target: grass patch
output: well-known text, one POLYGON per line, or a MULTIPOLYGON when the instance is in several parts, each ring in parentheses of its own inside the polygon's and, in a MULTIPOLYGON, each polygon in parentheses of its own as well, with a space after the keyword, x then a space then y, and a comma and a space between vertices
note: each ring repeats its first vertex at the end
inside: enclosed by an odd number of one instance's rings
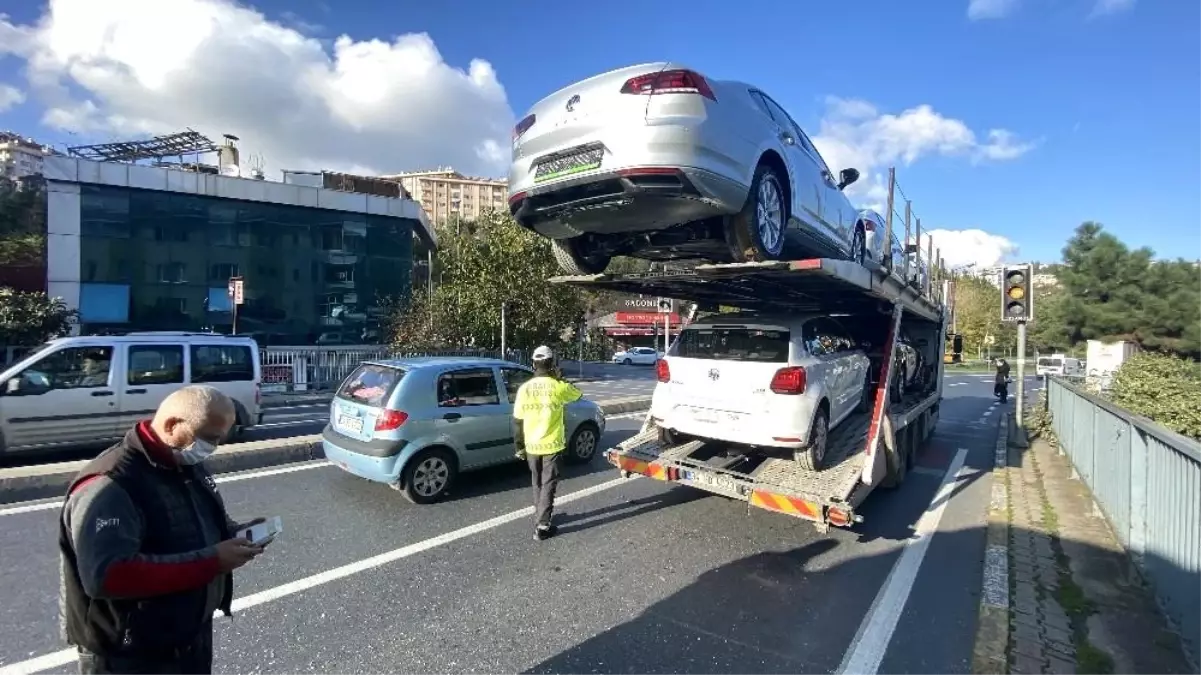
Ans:
POLYGON ((1114 672, 1114 662, 1108 653, 1093 646, 1086 640, 1081 643, 1077 642, 1076 649, 1077 672, 1084 674, 1107 675, 1114 672))

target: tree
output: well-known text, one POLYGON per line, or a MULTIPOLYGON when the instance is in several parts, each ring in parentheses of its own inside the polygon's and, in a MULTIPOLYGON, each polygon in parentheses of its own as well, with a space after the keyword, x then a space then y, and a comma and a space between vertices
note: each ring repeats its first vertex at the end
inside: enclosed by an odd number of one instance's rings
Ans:
POLYGON ((1016 330, 1013 324, 1003 323, 1000 319, 1001 292, 998 287, 979 277, 958 277, 955 281, 954 300, 955 330, 962 335, 965 358, 972 358, 978 354, 1011 352, 1016 346, 1016 330), (992 345, 985 345, 985 338, 990 335, 995 339, 992 345))
POLYGON ((36 345, 53 338, 68 335, 76 313, 68 309, 60 298, 50 298, 43 292, 21 292, 5 287, 0 287, 0 345, 15 346, 36 345))
POLYGON ((408 303, 394 311, 392 322, 393 344, 400 349, 439 349, 461 347, 496 349, 500 346, 501 306, 506 303, 507 342, 510 347, 521 348, 557 341, 562 330, 574 324, 584 313, 586 304, 583 293, 571 287, 548 283, 547 279, 560 274, 547 240, 519 226, 503 214, 491 213, 473 222, 457 221, 440 228, 438 253, 434 272, 435 290, 417 289, 408 303))

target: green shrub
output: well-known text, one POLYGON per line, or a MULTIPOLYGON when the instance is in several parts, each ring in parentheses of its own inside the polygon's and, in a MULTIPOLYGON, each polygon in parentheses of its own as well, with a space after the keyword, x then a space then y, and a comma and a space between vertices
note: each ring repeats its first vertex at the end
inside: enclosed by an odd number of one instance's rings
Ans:
POLYGON ((1114 376, 1110 397, 1115 403, 1125 409, 1148 418, 1182 435, 1201 440, 1201 364, 1172 355, 1145 352, 1133 356, 1122 365, 1114 376))

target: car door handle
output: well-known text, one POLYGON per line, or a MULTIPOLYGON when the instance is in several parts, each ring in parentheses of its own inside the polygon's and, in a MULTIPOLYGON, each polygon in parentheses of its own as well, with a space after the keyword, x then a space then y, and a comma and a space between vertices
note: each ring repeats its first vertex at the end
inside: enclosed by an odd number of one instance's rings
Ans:
POLYGON ((147 392, 147 390, 143 388, 139 388, 135 389, 128 389, 124 392, 127 394, 143 394, 147 392))
POLYGON ((111 391, 96 391, 89 394, 94 397, 99 397, 112 396, 115 394, 111 391))
POLYGON ((443 419, 452 422, 456 422, 463 416, 459 413, 448 413, 443 415, 443 419))

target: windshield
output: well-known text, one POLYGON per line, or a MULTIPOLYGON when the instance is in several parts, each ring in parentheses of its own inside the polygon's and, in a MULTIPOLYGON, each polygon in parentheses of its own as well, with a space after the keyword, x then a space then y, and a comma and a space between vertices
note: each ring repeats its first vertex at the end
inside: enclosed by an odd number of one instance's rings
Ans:
POLYGON ((403 378, 405 371, 395 368, 374 364, 362 364, 343 382, 336 394, 338 398, 374 407, 384 407, 397 383, 403 378))
POLYGON ((756 329, 741 327, 699 327, 685 330, 676 345, 675 356, 684 358, 782 363, 787 361, 790 333, 784 330, 756 329))
POLYGON ((1045 367, 1053 367, 1055 368, 1062 367, 1063 363, 1061 359, 1043 358, 1038 359, 1038 366, 1045 367))

